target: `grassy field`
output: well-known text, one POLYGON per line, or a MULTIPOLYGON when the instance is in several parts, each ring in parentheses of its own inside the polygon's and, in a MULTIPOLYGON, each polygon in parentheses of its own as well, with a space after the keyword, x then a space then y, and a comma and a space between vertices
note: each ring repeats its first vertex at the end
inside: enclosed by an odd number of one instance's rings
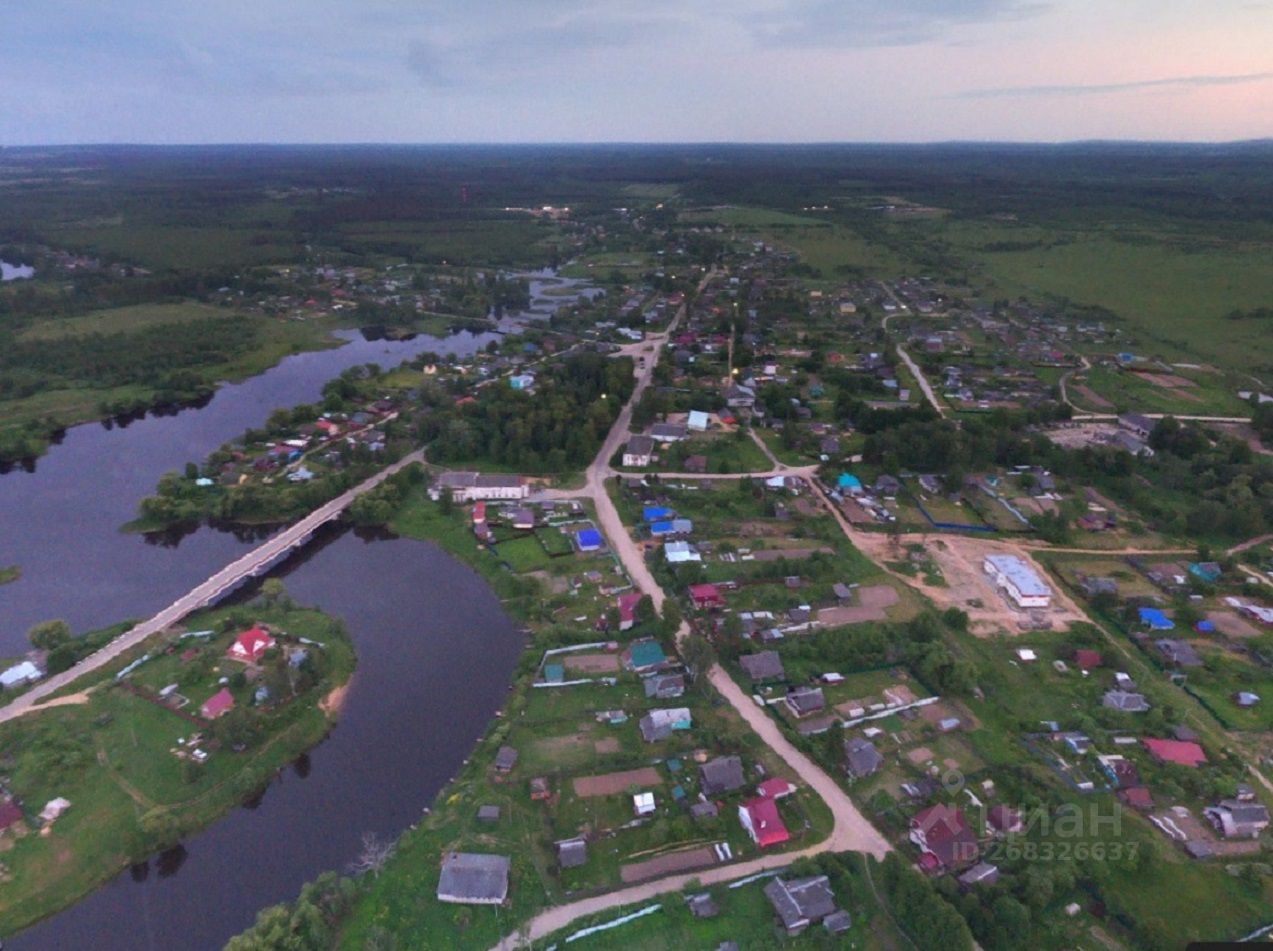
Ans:
POLYGON ((1103 306, 1121 318, 1127 330, 1121 347, 1174 360, 1203 360, 1234 369, 1252 370, 1269 365, 1267 349, 1261 346, 1267 331, 1260 321, 1227 321, 1221 316, 1231 311, 1267 306, 1273 282, 1273 260, 1265 247, 1226 242, 1188 243, 1155 233, 1111 235, 1095 228, 1070 235, 1047 228, 1043 246, 1017 251, 986 251, 988 242, 1042 240, 1032 229, 1024 235, 996 223, 966 223, 941 226, 941 236, 958 252, 975 260, 981 273, 1005 296, 1018 294, 1067 299, 1075 303, 1103 306))
POLYGON ((145 304, 104 309, 69 318, 44 319, 30 326, 19 335, 20 341, 45 340, 96 333, 127 333, 208 318, 231 317, 235 312, 230 309, 188 301, 167 304, 145 304))
POLYGON ((727 207, 687 212, 681 216, 683 221, 699 223, 716 223, 754 232, 758 236, 779 246, 792 250, 824 280, 837 280, 846 275, 865 273, 875 277, 901 276, 905 269, 903 260, 886 246, 867 239, 850 227, 813 216, 755 207, 727 207))
MULTIPOLYGON (((202 767, 173 756, 179 737, 189 737, 200 728, 180 715, 118 687, 107 671, 76 688, 93 687, 86 702, 44 710, 0 726, 6 786, 22 801, 25 814, 33 818, 47 800, 63 795, 72 807, 43 834, 34 833, 35 819, 28 818, 26 834, 7 833, 0 847, 0 861, 10 879, 0 896, 0 930, 8 934, 70 904, 126 866, 204 826, 255 793, 276 772, 321 740, 332 724, 318 700, 347 680, 354 666, 352 646, 338 623, 316 611, 261 604, 210 612, 189 619, 192 625, 214 628, 228 625, 228 633, 194 648, 198 656, 186 663, 166 654, 130 675, 130 682, 155 690, 160 683, 176 682, 194 710, 217 689, 218 667, 238 667, 220 658, 233 633, 257 619, 289 634, 323 642, 324 673, 310 689, 267 713, 257 714, 259 734, 238 754, 223 746, 212 751, 202 767)), ((250 686, 234 687, 238 707, 248 706, 250 686)))
POLYGON ((226 266, 248 266, 295 259, 300 249, 287 243, 282 235, 270 236, 248 228, 237 228, 215 223, 204 225, 157 224, 128 220, 120 216, 47 229, 48 240, 59 246, 75 248, 91 253, 112 255, 151 268, 204 268, 211 262, 226 266))

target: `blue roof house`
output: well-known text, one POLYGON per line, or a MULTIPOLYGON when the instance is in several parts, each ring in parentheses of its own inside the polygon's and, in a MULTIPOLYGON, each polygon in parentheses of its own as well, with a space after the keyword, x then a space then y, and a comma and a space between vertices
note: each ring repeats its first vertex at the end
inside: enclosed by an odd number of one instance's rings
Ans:
POLYGON ((1174 622, 1159 609, 1148 607, 1142 607, 1138 610, 1140 623, 1152 630, 1170 630, 1175 628, 1174 622))
POLYGON ((598 530, 594 528, 586 528, 580 530, 575 533, 575 540, 576 546, 580 552, 588 552, 599 551, 603 546, 602 536, 598 530))

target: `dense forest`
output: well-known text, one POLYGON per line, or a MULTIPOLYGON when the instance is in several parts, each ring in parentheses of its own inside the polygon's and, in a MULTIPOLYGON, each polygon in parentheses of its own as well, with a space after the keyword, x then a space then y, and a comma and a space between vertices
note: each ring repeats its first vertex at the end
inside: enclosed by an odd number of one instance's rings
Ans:
POLYGON ((534 395, 511 389, 503 380, 482 389, 475 400, 435 412, 425 418, 422 435, 429 446, 430 462, 492 464, 528 474, 577 470, 589 464, 635 385, 631 359, 614 360, 596 353, 580 353, 544 369, 537 375, 534 395))

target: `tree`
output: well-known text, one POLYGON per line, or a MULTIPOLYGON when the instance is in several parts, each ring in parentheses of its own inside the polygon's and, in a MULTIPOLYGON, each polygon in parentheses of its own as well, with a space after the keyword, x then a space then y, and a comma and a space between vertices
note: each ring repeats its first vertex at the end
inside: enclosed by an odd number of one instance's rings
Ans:
POLYGON ((288 597, 284 583, 279 578, 268 578, 261 584, 261 595, 269 605, 277 605, 285 603, 288 597))
POLYGON ((692 634, 681 644, 681 652, 682 658, 694 679, 709 670, 716 662, 716 653, 711 644, 702 636, 692 634))
POLYGON ((380 839, 374 832, 364 832, 361 839, 361 849, 358 856, 349 866, 350 873, 356 875, 363 875, 369 873, 375 875, 379 873, 392 856, 396 847, 394 842, 380 839))
POLYGON ((51 651, 68 643, 72 636, 71 630, 66 621, 58 619, 41 622, 31 627, 27 633, 28 640, 36 649, 51 651))

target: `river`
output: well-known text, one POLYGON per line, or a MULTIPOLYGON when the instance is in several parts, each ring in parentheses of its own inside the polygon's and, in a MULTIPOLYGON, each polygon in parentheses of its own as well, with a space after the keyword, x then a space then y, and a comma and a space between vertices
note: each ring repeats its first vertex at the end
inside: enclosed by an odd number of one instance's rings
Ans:
MULTIPOLYGON (((355 857, 364 831, 393 838, 412 822, 458 769, 505 695, 524 640, 479 576, 431 544, 402 540, 365 541, 352 532, 333 529, 278 570, 296 601, 316 605, 348 622, 359 663, 340 722, 328 739, 274 783, 260 801, 236 810, 174 850, 121 875, 71 908, 4 942, 7 951, 212 951, 250 924, 261 907, 293 898, 303 883, 325 870, 342 868, 355 857)), ((0 565, 21 565, 21 580, 0 587, 0 656, 24 652, 26 628, 39 620, 62 617, 78 632, 154 613, 245 551, 255 540, 207 528, 164 544, 118 531, 162 473, 196 460, 267 417, 273 408, 317 400, 323 383, 348 367, 373 361, 389 367, 422 352, 468 354, 499 337, 465 332, 444 339, 422 336, 406 341, 368 341, 354 334, 338 349, 292 355, 256 378, 222 386, 206 405, 120 425, 87 424, 75 427, 28 471, 20 468, 0 475, 0 565)), ((531 312, 502 321, 502 331, 551 314, 562 285, 535 274, 531 312)))

